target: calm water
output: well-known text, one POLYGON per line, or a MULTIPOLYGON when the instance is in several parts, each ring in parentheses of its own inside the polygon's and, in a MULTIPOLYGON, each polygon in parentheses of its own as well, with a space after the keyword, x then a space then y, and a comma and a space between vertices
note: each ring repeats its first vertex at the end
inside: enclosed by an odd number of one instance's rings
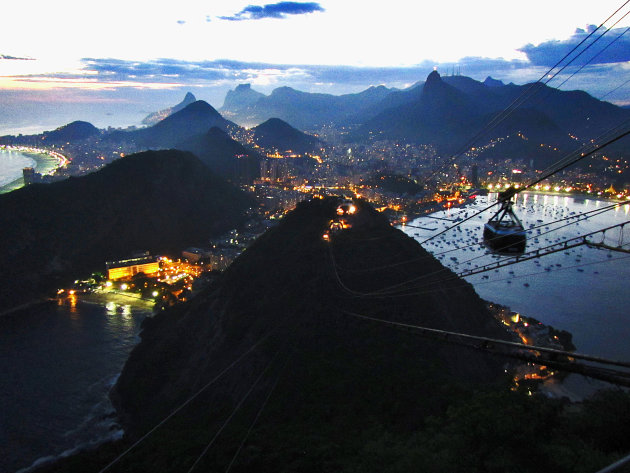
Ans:
MULTIPOLYGON (((138 338, 141 321, 150 313, 147 307, 123 303, 96 304, 80 303, 74 305, 42 307, 17 317, 0 317, 0 424, 0 471, 16 471, 46 457, 53 457, 87 444, 120 435, 107 394, 138 338)), ((483 299, 510 306, 514 310, 572 333, 579 352, 619 359, 630 360, 630 292, 625 288, 630 276, 630 258, 624 254, 581 247, 468 278, 483 299)), ((578 200, 568 197, 523 194, 515 208, 526 227, 542 225, 539 236, 536 229, 528 242, 528 249, 548 245, 560 239, 572 237, 629 220, 628 205, 545 235, 541 234, 559 227, 548 222, 607 206, 611 203, 592 200, 578 200)), ((495 261, 480 245, 462 248, 480 239, 483 224, 491 215, 487 212, 424 246, 436 254, 458 247, 455 251, 437 256, 442 262, 456 271, 495 261)), ((411 223, 434 231, 407 227, 403 230, 420 241, 454 223, 423 217, 411 223)), ((452 220, 484 208, 497 197, 491 195, 466 208, 433 215, 452 220)), ((568 388, 584 392, 585 379, 571 375, 565 382, 568 388)), ((619 234, 609 233, 608 242, 616 244, 619 234)), ((603 384, 589 381, 587 385, 595 389, 603 384)), ((630 242, 630 231, 625 242, 630 242)))
POLYGON ((107 394, 138 338, 141 322, 150 312, 147 305, 119 303, 95 304, 79 302, 75 304, 45 306, 19 315, 0 318, 0 443, 0 471, 14 471, 28 467, 37 461, 56 456, 87 444, 120 435, 107 394))
MULTIPOLYGON (((630 293, 627 289, 627 282, 630 278, 630 255, 582 246, 573 249, 466 278, 484 299, 508 306, 513 310, 538 319, 544 323, 571 332, 578 352, 630 361, 630 293)), ((514 208, 526 228, 533 226, 540 227, 529 233, 527 251, 630 220, 629 204, 557 230, 553 230, 567 223, 550 224, 550 222, 612 205, 608 202, 553 195, 521 194, 514 208)), ((490 254, 480 245, 462 248, 481 240, 483 224, 491 217, 493 211, 488 211, 460 225, 461 230, 455 229, 425 244, 425 248, 437 255, 442 262, 456 272, 497 261, 498 257, 490 254), (457 247, 461 248, 444 254, 439 254, 457 247)), ((424 217, 416 220, 411 224, 438 230, 430 231, 407 227, 404 231, 421 241, 454 223, 424 217)), ((438 217, 452 219, 469 216, 496 201, 496 193, 486 197, 479 197, 473 206, 433 215, 438 217)), ((607 232, 606 242, 616 246, 621 236, 626 249, 630 249, 630 225, 622 236, 618 230, 607 232)), ((567 384, 575 383, 575 379, 570 379, 567 384)), ((593 239, 599 243, 601 235, 593 239)), ((588 381, 595 387, 600 384, 588 381)))
POLYGON ((34 167, 37 173, 46 174, 57 168, 57 160, 47 155, 41 154, 23 153, 18 151, 6 150, 0 149, 0 193, 7 192, 23 186, 22 170, 26 167, 34 167))

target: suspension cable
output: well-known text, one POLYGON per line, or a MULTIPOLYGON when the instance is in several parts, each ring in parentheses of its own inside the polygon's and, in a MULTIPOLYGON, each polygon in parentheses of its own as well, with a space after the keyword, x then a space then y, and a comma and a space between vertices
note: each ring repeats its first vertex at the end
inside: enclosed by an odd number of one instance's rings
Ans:
POLYGON ((204 391, 216 382, 235 366, 239 363, 249 354, 268 339, 279 327, 278 325, 257 341, 244 352, 235 360, 185 401, 181 404, 162 420, 103 468, 98 473, 103 473, 109 469, 123 458, 139 445, 158 429, 174 416, 188 405, 204 391))
POLYGON ((187 473, 191 473, 202 459, 230 422, 238 411, 269 369, 280 353, 281 349, 278 350, 247 391, 218 430, 192 465, 187 473))

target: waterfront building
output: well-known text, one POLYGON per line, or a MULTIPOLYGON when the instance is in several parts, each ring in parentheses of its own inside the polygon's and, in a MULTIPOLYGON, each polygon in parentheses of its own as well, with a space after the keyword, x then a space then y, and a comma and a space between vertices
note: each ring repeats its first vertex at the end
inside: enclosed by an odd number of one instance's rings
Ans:
POLYGON ((27 168, 23 168, 23 175, 24 185, 27 186, 35 183, 42 182, 42 175, 40 174, 35 172, 34 168, 30 167, 25 167, 27 168))
POLYGON ((148 276, 153 275, 158 273, 160 269, 159 262, 156 257, 148 256, 141 257, 117 261, 105 262, 109 280, 116 280, 130 278, 139 273, 143 273, 148 276))

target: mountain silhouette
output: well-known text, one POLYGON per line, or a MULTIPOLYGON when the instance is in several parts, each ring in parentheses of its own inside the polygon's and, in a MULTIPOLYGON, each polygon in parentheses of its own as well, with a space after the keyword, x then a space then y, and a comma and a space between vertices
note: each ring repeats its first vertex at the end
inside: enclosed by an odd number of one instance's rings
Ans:
POLYGON ((57 288, 84 273, 102 269, 105 261, 123 258, 141 248, 155 253, 179 251, 190 244, 203 244, 211 237, 232 228, 244 220, 244 211, 255 204, 248 196, 211 172, 191 153, 173 150, 145 152, 119 159, 91 174, 50 184, 34 184, 0 196, 0 224, 4 230, 0 237, 3 250, 0 254, 0 265, 13 268, 10 272, 3 271, 0 279, 3 289, 0 301, 6 308, 8 303, 22 301, 29 296, 41 295, 42 291, 57 288))
POLYGON ((257 101, 266 95, 252 89, 250 84, 246 84, 240 84, 233 90, 228 91, 224 100, 224 103, 221 109, 222 112, 232 113, 236 113, 242 110, 255 105, 257 101))
POLYGON ((150 127, 132 131, 117 131, 109 134, 106 138, 111 141, 118 141, 132 144, 141 148, 171 148, 185 140, 206 132, 213 126, 225 130, 238 126, 225 119, 210 105, 206 101, 199 100, 188 105, 181 110, 171 115, 150 127))
POLYGON ((272 118, 252 129, 254 140, 260 147, 268 149, 276 149, 282 152, 289 150, 299 154, 308 153, 314 153, 322 147, 323 143, 318 138, 304 133, 278 118, 272 118))
POLYGON ((160 121, 176 112, 181 110, 190 104, 197 100, 191 92, 187 92, 183 100, 178 104, 172 107, 167 108, 150 114, 142 120, 142 124, 147 125, 154 125, 160 121))
MULTIPOLYGON (((259 455, 270 472, 284 457, 273 460, 273 452, 285 438, 295 437, 284 444, 291 451, 305 447, 313 436, 327 435, 331 427, 350 439, 373 422, 384 422, 391 426, 417 423, 441 401, 431 393, 454 381, 473 384, 493 382, 502 372, 501 364, 469 350, 419 338, 380 325, 351 318, 349 311, 435 327, 503 337, 507 334, 491 316, 470 285, 456 279, 442 285, 436 293, 398 301, 394 310, 389 301, 348 297, 335 280, 329 250, 335 253, 339 267, 357 270, 407 258, 424 258, 422 264, 380 272, 378 279, 367 273, 340 271, 352 289, 368 292, 443 268, 441 264, 401 232, 392 228, 383 216, 364 203, 358 203, 358 213, 346 235, 338 235, 330 248, 320 237, 336 210, 336 198, 303 202, 276 227, 262 236, 233 263, 213 288, 179 311, 156 319, 146 325, 142 342, 133 352, 112 395, 127 432, 136 436, 196 391, 263 336, 271 334, 266 343, 217 386, 204 393, 197 407, 182 415, 168 435, 186 435, 177 429, 210 431, 246 391, 261 370, 279 352, 287 364, 283 380, 274 393, 274 414, 260 426, 262 432, 274 425, 278 433, 265 442, 259 455), (396 402, 396 409, 382 409, 389 402, 396 402)), ((172 455, 184 462, 188 452, 169 448, 158 456, 165 461, 172 455)), ((262 384, 269 389, 275 377, 272 373, 262 384)))
POLYGON ((329 94, 302 92, 289 87, 281 87, 273 90, 269 96, 260 97, 254 102, 245 107, 236 106, 231 99, 226 101, 221 111, 238 123, 247 126, 253 126, 261 123, 271 118, 279 118, 302 130, 309 130, 330 122, 337 123, 345 122, 362 110, 370 108, 388 95, 390 90, 383 86, 371 87, 360 93, 348 94, 337 96, 329 94))
POLYGON ((209 131, 185 140, 177 144, 176 148, 193 152, 207 167, 215 173, 231 181, 248 183, 260 175, 260 154, 246 148, 232 138, 224 131, 217 127, 212 127, 209 131))

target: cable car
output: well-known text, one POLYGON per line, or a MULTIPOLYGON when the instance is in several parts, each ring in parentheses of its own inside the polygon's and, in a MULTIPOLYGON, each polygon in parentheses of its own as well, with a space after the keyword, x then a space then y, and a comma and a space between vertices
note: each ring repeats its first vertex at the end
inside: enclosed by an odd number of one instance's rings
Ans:
POLYGON ((521 254, 525 251, 526 241, 526 232, 521 222, 512 210, 512 197, 516 194, 516 190, 512 186, 508 189, 499 193, 500 208, 495 214, 484 226, 483 236, 485 245, 492 251, 499 254, 521 254))

